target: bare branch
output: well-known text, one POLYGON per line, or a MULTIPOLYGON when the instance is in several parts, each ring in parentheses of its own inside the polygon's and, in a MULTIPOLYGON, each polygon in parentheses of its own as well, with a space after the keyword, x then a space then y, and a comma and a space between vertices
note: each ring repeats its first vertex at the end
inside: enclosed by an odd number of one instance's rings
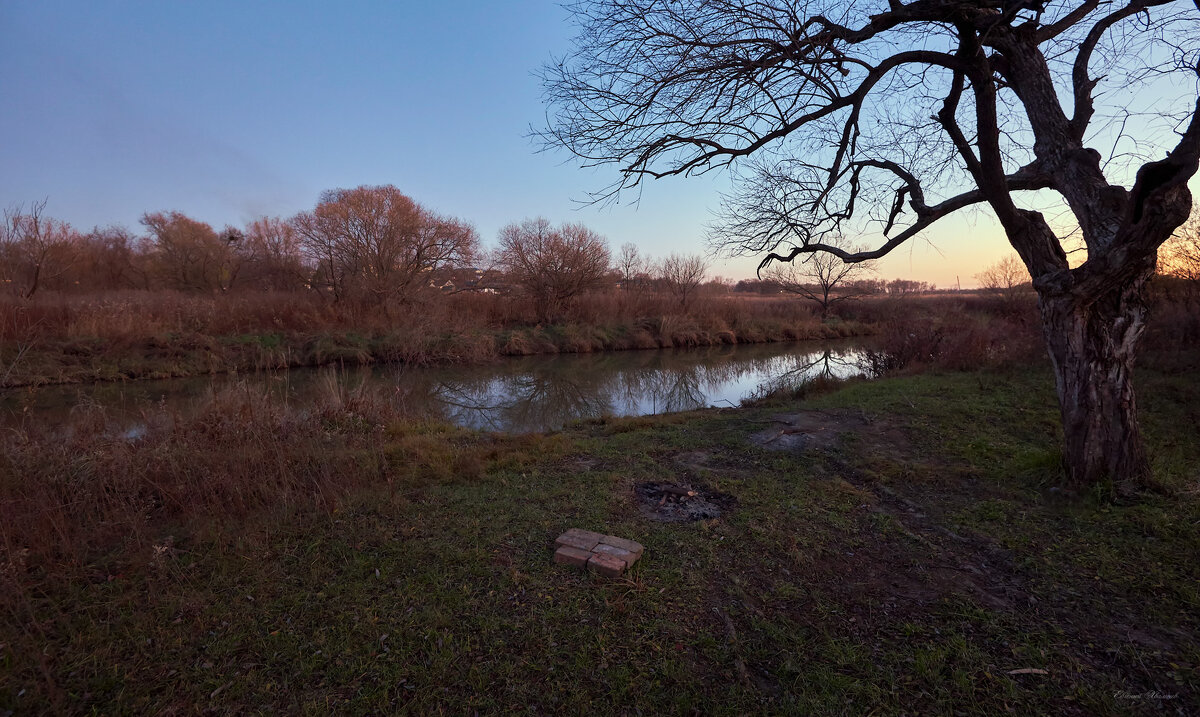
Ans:
POLYGON ((1156 250, 1186 218, 1192 202, 1186 185, 1200 162, 1200 0, 1081 0, 1075 4, 1057 0, 776 0, 594 0, 573 7, 583 21, 578 51, 546 73, 552 123, 540 136, 593 164, 616 164, 621 174, 607 196, 643 180, 732 167, 738 189, 725 198, 724 218, 711 237, 724 251, 764 256, 758 269, 804 256, 859 263, 880 257, 958 209, 984 204, 994 213, 1036 288, 1063 411, 1068 465, 1080 485, 1108 478, 1141 481, 1148 466, 1139 443, 1129 369, 1146 318, 1142 290, 1154 269, 1156 250), (1159 91, 1147 111, 1160 121, 1154 129, 1178 131, 1178 141, 1149 136, 1138 144, 1124 135, 1135 123, 1116 127, 1116 139, 1092 126, 1104 100, 1123 108, 1136 102, 1128 88, 1159 91), (1082 238, 1087 259, 1072 269, 1061 237, 1041 213, 1016 200, 1020 192, 1053 189, 1071 217, 1060 233, 1082 238), (1105 157, 1089 143, 1099 144, 1138 170, 1123 179, 1105 176, 1105 157), (872 249, 845 249, 839 238, 877 234, 883 233, 872 249), (1099 88, 1115 81, 1126 83, 1108 98, 1099 88))

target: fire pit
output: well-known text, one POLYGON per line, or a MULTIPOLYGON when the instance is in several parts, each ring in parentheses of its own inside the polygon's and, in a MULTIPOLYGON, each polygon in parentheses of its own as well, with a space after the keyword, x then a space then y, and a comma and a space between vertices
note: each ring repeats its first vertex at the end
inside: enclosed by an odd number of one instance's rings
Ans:
POLYGON ((735 506, 736 500, 733 496, 715 491, 698 484, 685 483, 681 484, 662 482, 646 482, 635 485, 635 493, 640 511, 650 519, 662 522, 687 522, 718 518, 735 506))

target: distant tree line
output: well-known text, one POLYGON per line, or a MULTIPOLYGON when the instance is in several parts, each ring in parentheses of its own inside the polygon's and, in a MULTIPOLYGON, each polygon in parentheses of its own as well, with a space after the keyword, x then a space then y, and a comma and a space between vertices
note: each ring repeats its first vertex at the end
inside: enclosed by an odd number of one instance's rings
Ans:
POLYGON ((789 293, 788 284, 813 291, 820 291, 827 285, 833 294, 842 291, 856 296, 901 295, 935 292, 938 288, 932 283, 902 279, 854 278, 844 277, 829 284, 830 275, 826 271, 827 277, 823 282, 819 276, 810 277, 806 282, 802 273, 789 279, 768 271, 763 278, 739 280, 733 287, 733 292, 769 295, 774 294, 789 293))
POLYGON ((30 299, 46 291, 78 293, 126 290, 167 290, 202 293, 222 293, 242 289, 313 293, 333 302, 386 308, 401 306, 423 295, 463 291, 523 294, 532 300, 545 320, 561 315, 581 293, 616 287, 670 294, 685 308, 705 285, 707 265, 700 256, 672 256, 655 263, 628 243, 614 260, 606 239, 581 224, 552 225, 544 218, 529 219, 504 227, 494 252, 483 251, 476 230, 464 220, 437 214, 389 185, 330 190, 321 195, 315 208, 290 218, 258 218, 242 228, 227 226, 220 229, 177 211, 145 213, 141 218, 142 233, 115 226, 82 232, 45 214, 46 201, 11 207, 4 212, 0 236, 0 293, 30 299))
MULTIPOLYGON (((824 315, 841 300, 872 295, 900 296, 935 291, 933 284, 913 280, 876 278, 869 264, 844 265, 829 256, 805 262, 734 283, 708 276, 708 264, 698 255, 671 255, 655 261, 627 242, 614 255, 606 239, 581 224, 553 225, 544 218, 527 219, 502 228, 495 251, 482 250, 477 233, 468 222, 432 212, 390 185, 331 190, 323 193, 314 209, 289 218, 258 218, 242 228, 227 226, 219 229, 176 211, 146 213, 141 219, 141 234, 116 225, 82 232, 45 214, 46 201, 5 209, 0 230, 0 293, 29 299, 44 291, 81 293, 120 290, 166 290, 217 293, 243 289, 314 293, 330 301, 387 308, 402 305, 425 293, 471 291, 523 294, 535 303, 543 321, 559 316, 583 293, 609 289, 669 296, 684 311, 702 294, 793 294, 813 300, 824 315)), ((1160 272, 1184 281, 1200 283, 1200 218, 1196 216, 1161 251, 1160 272)), ((986 289, 1008 295, 1028 288, 1028 274, 1012 260, 1003 261, 977 275, 986 289)))

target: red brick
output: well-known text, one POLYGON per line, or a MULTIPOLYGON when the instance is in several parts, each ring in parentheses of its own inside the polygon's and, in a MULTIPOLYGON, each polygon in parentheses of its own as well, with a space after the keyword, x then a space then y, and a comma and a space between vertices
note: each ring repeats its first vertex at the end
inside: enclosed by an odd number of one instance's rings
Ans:
POLYGON ((594 547, 592 553, 599 554, 605 554, 623 561, 628 566, 632 566, 638 559, 638 555, 622 548, 607 544, 602 542, 594 547))
POLYGON ((627 551, 634 554, 640 558, 644 552, 644 548, 641 544, 634 541, 614 536, 605 535, 601 537, 599 541, 602 544, 610 545, 627 551))
POLYGON ((554 554, 554 562, 557 563, 581 567, 585 566, 593 555, 588 551, 564 545, 559 547, 554 554))
POLYGON ((556 545, 564 545, 587 551, 592 550, 604 535, 590 531, 583 530, 576 528, 572 528, 565 532, 556 539, 556 545))
POLYGON ((603 576, 611 578, 616 578, 621 576, 625 569, 626 563, 618 558, 604 553, 593 553, 587 564, 590 569, 603 576))

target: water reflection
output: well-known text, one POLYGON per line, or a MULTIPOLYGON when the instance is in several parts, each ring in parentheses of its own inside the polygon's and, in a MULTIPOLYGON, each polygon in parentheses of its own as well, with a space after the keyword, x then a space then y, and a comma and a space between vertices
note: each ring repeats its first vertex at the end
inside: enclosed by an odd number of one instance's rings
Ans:
POLYGON ((767 395, 779 391, 795 390, 807 383, 823 379, 842 379, 868 375, 862 351, 836 351, 828 347, 822 351, 796 357, 795 365, 763 382, 754 393, 756 397, 767 395))
POLYGON ((250 389, 264 390, 300 407, 327 398, 332 386, 371 391, 407 414, 439 419, 472 428, 509 432, 528 432, 556 429, 571 421, 608 415, 619 416, 667 413, 714 405, 737 405, 741 400, 819 376, 844 377, 861 374, 859 350, 849 341, 826 345, 787 344, 524 357, 481 366, 418 368, 391 366, 346 370, 327 368, 237 377, 217 377, 75 387, 55 387, 0 395, 5 422, 16 420, 61 421, 72 406, 85 402, 103 405, 111 418, 133 426, 152 407, 184 413, 197 405, 204 395, 232 383, 246 383, 250 389))
POLYGON ((819 376, 838 377, 861 375, 858 349, 843 343, 816 351, 800 351, 797 346, 726 347, 706 350, 633 352, 535 357, 515 360, 500 366, 448 369, 394 369, 374 372, 361 380, 386 382, 400 407, 415 413, 478 429, 514 432, 552 430, 572 421, 601 416, 625 416, 676 412, 714 405, 737 405, 741 400, 819 376))

